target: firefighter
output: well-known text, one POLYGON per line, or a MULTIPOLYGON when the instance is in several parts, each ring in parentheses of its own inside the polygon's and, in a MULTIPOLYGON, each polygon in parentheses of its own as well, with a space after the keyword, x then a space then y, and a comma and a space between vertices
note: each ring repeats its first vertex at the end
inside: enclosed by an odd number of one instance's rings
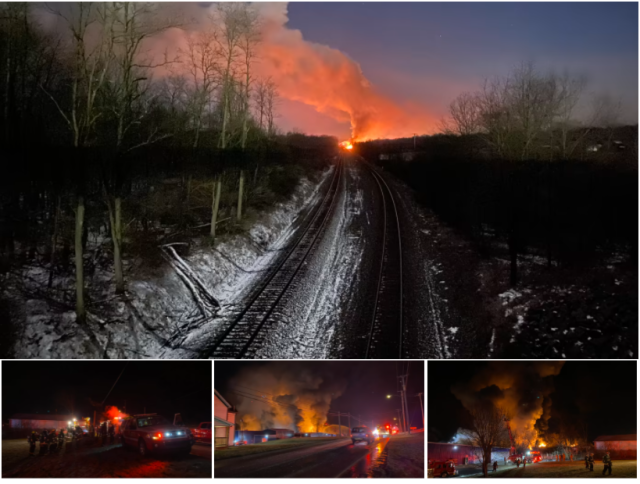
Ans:
POLYGON ((590 472, 593 472, 594 468, 594 464, 595 458, 594 460, 594 455, 592 452, 589 456, 589 468, 590 472))
POLYGON ((517 467, 519 468, 520 464, 520 458, 517 458, 515 462, 517 467))
POLYGON ((607 451, 603 457, 603 461, 604 467, 602 473, 603 477, 608 469, 608 475, 611 475, 612 471, 612 461, 609 452, 607 451))
POLYGON ((115 442, 115 426, 113 425, 109 425, 108 431, 109 443, 112 444, 115 442))
POLYGON ((100 426, 99 434, 100 436, 101 446, 104 446, 106 439, 107 433, 106 426, 106 422, 103 422, 100 426))
POLYGON ((35 431, 32 431, 27 440, 28 440, 29 446, 29 455, 35 455, 35 451, 36 443, 38 442, 39 438, 38 433, 37 435, 35 431))
POLYGON ((588 469, 589 467, 589 454, 587 454, 589 453, 585 454, 585 459, 584 457, 585 464, 585 468, 588 469))
POLYGON ((48 439, 49 449, 50 453, 54 453, 57 449, 57 435, 55 429, 53 429, 49 431, 48 435, 48 439))
POLYGON ((58 447, 61 451, 63 447, 65 442, 65 436, 64 429, 60 429, 59 433, 58 434, 58 447))
POLYGON ((40 436, 40 445, 39 454, 44 456, 47 452, 48 448, 48 438, 47 431, 45 430, 44 429, 40 436))
POLYGON ((522 462, 523 464, 523 468, 526 467, 527 458, 525 457, 524 457, 522 462))
POLYGON ((494 461, 493 466, 493 472, 496 472, 498 466, 497 461, 494 461))

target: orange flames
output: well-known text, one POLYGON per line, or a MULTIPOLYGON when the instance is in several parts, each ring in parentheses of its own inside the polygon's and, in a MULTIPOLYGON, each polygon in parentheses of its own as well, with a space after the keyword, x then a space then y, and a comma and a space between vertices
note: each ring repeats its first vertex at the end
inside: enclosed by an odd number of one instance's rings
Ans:
POLYGON ((339 142, 339 146, 347 150, 352 150, 353 148, 353 146, 351 142, 349 141, 344 141, 340 143, 339 142))
POLYGON ((105 411, 104 414, 109 420, 114 421, 120 421, 128 416, 126 413, 122 412, 115 406, 108 406, 105 411))

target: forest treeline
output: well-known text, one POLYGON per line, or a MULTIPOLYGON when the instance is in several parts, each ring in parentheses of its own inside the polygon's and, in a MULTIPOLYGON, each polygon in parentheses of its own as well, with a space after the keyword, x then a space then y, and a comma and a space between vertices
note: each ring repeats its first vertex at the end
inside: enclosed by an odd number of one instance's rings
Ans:
POLYGON ((510 260, 510 285, 515 286, 519 281, 518 260, 526 252, 545 258, 548 267, 590 267, 595 263, 622 257, 632 267, 636 264, 638 247, 638 126, 621 126, 618 120, 620 106, 606 96, 596 96, 590 114, 580 122, 576 121, 575 112, 585 88, 585 82, 566 75, 542 74, 530 64, 523 64, 507 76, 485 83, 479 91, 461 94, 451 104, 449 117, 441 122, 444 134, 394 140, 382 140, 359 143, 357 149, 362 156, 394 173, 415 189, 422 202, 434 210, 442 219, 477 243, 479 248, 487 253, 498 252, 504 246, 510 260))
POLYGON ((147 47, 150 42, 170 29, 188 29, 188 20, 164 16, 151 3, 123 2, 80 2, 60 4, 7 3, 0 6, 0 152, 5 170, 0 182, 0 268, 4 273, 23 263, 44 267, 49 273, 49 290, 60 280, 59 296, 66 303, 75 306, 78 323, 86 319, 85 274, 109 263, 117 293, 125 293, 124 260, 128 253, 149 256, 159 243, 205 235, 213 242, 222 232, 240 231, 248 209, 266 208, 289 196, 301 177, 325 166, 338 147, 333 137, 313 137, 295 133, 282 134, 277 128, 278 88, 270 78, 259 78, 255 72, 260 42, 261 17, 249 3, 222 3, 209 8, 197 31, 190 31, 178 53, 154 58, 147 47), (74 280, 73 302, 67 284, 74 280), (49 28, 42 27, 45 17, 49 28))

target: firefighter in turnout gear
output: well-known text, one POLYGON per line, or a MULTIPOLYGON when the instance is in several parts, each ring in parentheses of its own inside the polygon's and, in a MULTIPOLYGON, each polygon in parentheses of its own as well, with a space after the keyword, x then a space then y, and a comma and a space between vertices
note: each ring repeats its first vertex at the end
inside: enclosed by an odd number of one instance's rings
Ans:
POLYGON ((109 444, 113 444, 115 441, 115 426, 112 424, 110 424, 108 430, 109 444))
POLYGON ((40 436, 40 445, 39 454, 44 456, 47 452, 48 448, 48 435, 46 430, 43 430, 40 436))
POLYGON ((99 431, 101 446, 104 446, 107 436, 106 422, 104 422, 100 425, 100 429, 99 431))
POLYGON ((589 456, 590 455, 586 454, 584 459, 585 463, 585 469, 588 469, 589 467, 589 456))
POLYGON ((48 436, 49 452, 52 453, 56 451, 57 449, 57 435, 55 429, 53 429, 49 431, 48 436))
POLYGON ((603 477, 608 469, 608 475, 611 475, 612 471, 612 461, 609 452, 606 452, 604 456, 603 455, 603 460, 604 468, 602 473, 603 477))
POLYGON ((35 431, 32 431, 27 440, 28 440, 29 446, 29 454, 31 455, 35 455, 36 442, 37 443, 39 439, 38 433, 37 435, 35 431))
POLYGON ((58 438, 58 446, 61 451, 65 442, 65 436, 64 429, 62 429, 59 431, 58 438))
POLYGON ((590 472, 593 472, 594 463, 595 459, 594 460, 594 455, 592 452, 589 456, 589 468, 590 472))

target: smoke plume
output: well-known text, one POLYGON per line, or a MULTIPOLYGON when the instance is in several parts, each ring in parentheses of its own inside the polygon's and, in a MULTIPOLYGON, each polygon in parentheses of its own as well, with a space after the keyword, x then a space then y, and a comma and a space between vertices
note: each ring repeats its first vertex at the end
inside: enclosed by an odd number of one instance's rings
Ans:
POLYGON ((401 106, 380 94, 362 72, 359 64, 340 51, 321 44, 306 41, 301 31, 288 28, 287 5, 278 3, 261 6, 264 20, 263 43, 260 50, 262 61, 259 65, 263 75, 272 77, 283 97, 313 106, 318 111, 328 115, 339 121, 350 121, 353 140, 359 141, 378 138, 410 136, 415 132, 422 134, 432 131, 436 120, 419 106, 401 106))
POLYGON ((264 365, 257 364, 245 369, 230 382, 231 393, 238 410, 237 421, 241 422, 242 430, 260 430, 270 428, 285 428, 299 432, 326 432, 327 416, 332 400, 340 396, 346 388, 346 380, 331 370, 328 364, 320 371, 317 365, 307 365, 303 362, 298 362, 294 365, 287 363, 271 363, 264 365))
MULTIPOLYGON (((339 50, 305 40, 301 31, 287 27, 288 15, 286 3, 257 3, 253 6, 259 13, 261 21, 261 39, 253 68, 256 78, 271 78, 276 84, 279 95, 283 98, 312 106, 315 110, 340 122, 350 122, 352 141, 363 141, 369 139, 403 137, 434 132, 437 120, 422 105, 401 105, 379 93, 363 73, 358 63, 339 50)), ((160 22, 172 19, 181 24, 180 28, 172 28, 152 38, 144 40, 144 58, 160 62, 167 56, 172 59, 181 51, 187 51, 188 39, 210 28, 209 14, 216 8, 215 4, 180 3, 154 3, 154 14, 160 22)), ((65 27, 61 21, 46 10, 41 10, 38 15, 40 21, 47 29, 64 35, 65 27)), ((164 68, 155 69, 154 76, 158 78, 171 74, 188 74, 188 66, 175 62, 164 68)), ((305 120, 295 119, 296 126, 304 126, 305 120)))
POLYGON ((459 399, 465 408, 470 409, 477 403, 490 402, 503 409, 510 419, 510 424, 517 445, 533 446, 537 440, 543 438, 548 426, 548 421, 551 416, 551 395, 554 391, 553 377, 559 374, 564 363, 562 360, 554 362, 491 362, 468 382, 454 385, 452 389, 453 394, 459 399))

